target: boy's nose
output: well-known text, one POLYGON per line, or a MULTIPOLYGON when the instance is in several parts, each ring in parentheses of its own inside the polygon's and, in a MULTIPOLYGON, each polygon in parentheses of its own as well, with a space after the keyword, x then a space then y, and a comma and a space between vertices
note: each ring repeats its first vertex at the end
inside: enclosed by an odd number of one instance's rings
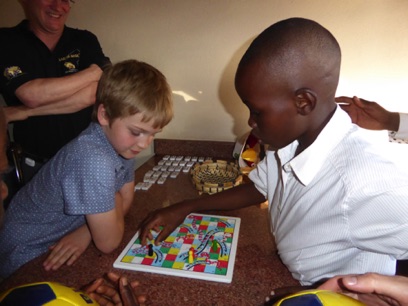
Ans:
POLYGON ((155 137, 151 135, 147 135, 142 137, 141 138, 139 142, 138 141, 138 145, 141 149, 145 149, 150 145, 154 138, 155 137))

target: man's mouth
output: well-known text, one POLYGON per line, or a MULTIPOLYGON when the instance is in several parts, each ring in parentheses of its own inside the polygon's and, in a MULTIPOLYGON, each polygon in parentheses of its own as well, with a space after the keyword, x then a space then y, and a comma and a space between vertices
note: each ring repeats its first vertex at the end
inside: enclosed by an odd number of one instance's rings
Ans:
POLYGON ((62 14, 59 14, 50 12, 49 14, 48 12, 48 16, 50 16, 50 17, 58 19, 62 17, 62 14))

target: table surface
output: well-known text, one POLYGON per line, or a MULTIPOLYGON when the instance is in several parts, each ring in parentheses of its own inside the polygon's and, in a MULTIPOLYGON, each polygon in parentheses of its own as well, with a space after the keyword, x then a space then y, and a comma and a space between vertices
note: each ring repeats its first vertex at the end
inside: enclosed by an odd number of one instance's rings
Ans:
MULTIPOLYGON (((262 305, 265 298, 273 288, 287 286, 298 285, 280 260, 272 237, 269 230, 266 204, 261 204, 247 208, 231 211, 209 211, 205 213, 237 217, 241 218, 241 224, 233 280, 230 284, 216 282, 117 269, 113 268, 113 263, 138 229, 139 222, 151 211, 190 198, 196 198, 198 194, 190 179, 190 174, 180 173, 178 177, 174 179, 168 178, 163 185, 155 184, 147 191, 136 191, 133 205, 125 219, 126 225, 124 237, 119 248, 110 254, 104 254, 99 251, 91 244, 84 253, 72 267, 64 266, 56 271, 47 272, 43 270, 42 263, 46 257, 46 254, 31 261, 22 267, 9 278, 0 283, 0 292, 18 285, 34 282, 47 281, 56 281, 79 289, 107 272, 112 271, 126 275, 132 280, 137 280, 141 282, 140 291, 148 295, 147 305, 180 305, 184 304, 205 305, 262 305)), ((156 155, 135 171, 135 183, 142 181, 145 173, 153 168, 162 157, 156 155)))

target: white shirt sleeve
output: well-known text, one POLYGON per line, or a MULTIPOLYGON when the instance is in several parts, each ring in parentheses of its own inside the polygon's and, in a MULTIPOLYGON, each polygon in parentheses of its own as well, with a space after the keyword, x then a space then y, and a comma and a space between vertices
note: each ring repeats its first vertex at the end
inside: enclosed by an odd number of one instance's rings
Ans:
POLYGON ((249 174, 250 179, 261 194, 263 194, 268 201, 271 202, 278 182, 278 166, 275 154, 275 152, 271 151, 266 151, 266 155, 263 160, 259 162, 256 168, 252 170, 249 174))
POLYGON ((391 136, 394 138, 405 140, 408 140, 408 113, 400 113, 400 122, 398 131, 394 134, 391 136))

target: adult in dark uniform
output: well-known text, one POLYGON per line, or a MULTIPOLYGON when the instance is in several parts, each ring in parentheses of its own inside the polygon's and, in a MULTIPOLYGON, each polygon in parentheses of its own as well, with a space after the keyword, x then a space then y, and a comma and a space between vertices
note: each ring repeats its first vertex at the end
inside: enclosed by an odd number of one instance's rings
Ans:
POLYGON ((71 7, 71 0, 19 0, 27 18, 15 27, 0 29, 0 92, 3 96, 7 106, 5 110, 7 121, 14 123, 14 141, 22 147, 23 151, 45 160, 49 159, 64 145, 79 134, 90 123, 92 107, 94 103, 97 83, 102 73, 103 67, 110 64, 109 58, 104 55, 96 36, 89 31, 75 29, 65 26, 71 7))

